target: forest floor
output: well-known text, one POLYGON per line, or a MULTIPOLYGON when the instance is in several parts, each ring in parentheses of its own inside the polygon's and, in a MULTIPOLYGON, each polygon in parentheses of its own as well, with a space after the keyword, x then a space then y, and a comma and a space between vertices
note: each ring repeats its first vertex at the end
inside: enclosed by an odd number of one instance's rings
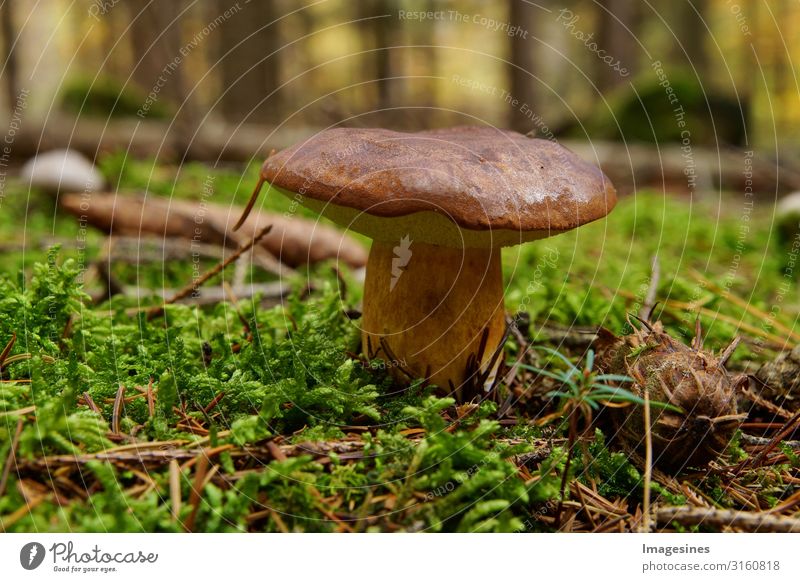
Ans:
MULTIPOLYGON (((155 290, 182 288, 199 268, 186 258, 116 256, 109 262, 114 279, 136 291, 93 303, 102 281, 92 274, 106 258, 105 234, 81 228, 76 219, 59 211, 52 198, 9 181, 0 212, 0 531, 51 531, 467 531, 789 531, 798 527, 800 459, 795 435, 799 420, 785 395, 740 394, 740 409, 748 415, 724 455, 708 466, 670 475, 657 467, 647 472, 639 454, 613 441, 600 421, 580 431, 566 475, 568 426, 551 396, 554 379, 534 369, 563 372, 569 364, 541 347, 553 348, 581 370, 590 365, 591 332, 601 326, 617 334, 631 333, 630 317, 653 305, 653 314, 678 341, 691 342, 699 314, 707 349, 719 353, 737 334, 743 341, 727 365, 734 372, 751 373, 800 341, 795 248, 782 245, 773 232, 773 200, 752 204, 740 193, 707 193, 690 198, 645 191, 623 199, 609 218, 564 235, 503 251, 508 315, 526 312, 530 323, 508 338, 502 381, 492 399, 458 405, 421 381, 399 389, 380 362, 360 359, 357 321, 361 287, 357 276, 340 265, 321 263, 286 278, 292 293, 283 298, 255 297, 203 305, 173 304, 154 314, 161 301, 155 290)), ((100 165, 113 187, 200 201, 211 183, 215 203, 243 203, 256 180, 257 168, 158 165, 110 155, 100 165)), ((232 265, 206 283, 217 287, 243 274, 232 265)), ((291 201, 270 193, 264 207, 284 212, 291 201)), ((270 282, 271 275, 247 266, 247 280, 270 282)), ((203 258, 202 270, 212 268, 217 260, 203 258)))

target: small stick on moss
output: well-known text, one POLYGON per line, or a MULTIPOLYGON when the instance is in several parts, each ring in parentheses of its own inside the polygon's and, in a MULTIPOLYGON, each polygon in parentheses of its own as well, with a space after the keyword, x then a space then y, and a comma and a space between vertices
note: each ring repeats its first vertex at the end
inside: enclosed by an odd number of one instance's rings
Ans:
POLYGON ((277 461, 283 461, 288 458, 274 440, 271 440, 266 443, 266 446, 273 458, 277 461))
POLYGON ((194 524, 201 499, 202 490, 204 485, 207 472, 208 472, 209 458, 204 449, 197 457, 195 472, 195 476, 191 490, 188 503, 192 508, 191 512, 184 525, 186 531, 191 532, 194 528, 194 524))
POLYGON ((2 368, 4 364, 6 359, 13 348, 17 338, 16 333, 12 333, 12 336, 0 354, 0 372, 2 372, 2 368))
POLYGON ((658 255, 654 255, 651 262, 651 274, 650 281, 646 295, 639 313, 639 317, 645 320, 649 321, 655 306, 657 290, 660 280, 660 265, 658 259, 658 255))
POLYGON ((741 390, 742 395, 755 404, 763 408, 776 416, 786 420, 792 417, 792 413, 780 406, 764 398, 757 394, 750 388, 744 385, 741 390))
POLYGON ((26 503, 22 505, 16 510, 7 516, 3 517, 0 517, 0 532, 7 532, 12 525, 29 514, 40 504, 51 497, 50 495, 40 495, 30 500, 26 500, 26 503))
POLYGON ((208 405, 203 408, 204 414, 207 414, 216 407, 225 395, 225 391, 220 391, 211 401, 208 405))
POLYGON ((96 404, 91 396, 88 392, 83 392, 83 400, 86 405, 91 410, 97 414, 102 414, 99 408, 96 404))
POLYGON ((760 467, 767 455, 783 440, 794 432, 800 424, 800 410, 792 418, 786 421, 783 428, 773 437, 771 441, 759 454, 744 461, 736 470, 733 474, 737 475, 746 467, 760 467))
MULTIPOLYGON (((761 345, 777 351, 785 350, 789 346, 793 346, 788 337, 781 337, 764 331, 756 326, 748 324, 738 319, 704 307, 700 301, 686 302, 667 299, 663 303, 664 307, 663 312, 679 320, 683 321, 682 312, 689 311, 716 320, 731 324, 738 329, 746 331, 755 337, 762 339, 761 345)), ((594 285, 598 290, 610 299, 617 295, 629 299, 636 300, 637 296, 633 293, 622 289, 611 289, 604 286, 594 285)))
POLYGON ((579 502, 579 506, 583 509, 588 519, 593 530, 595 530, 598 526, 590 509, 596 509, 598 508, 593 508, 588 504, 584 498, 581 488, 575 488, 576 494, 578 498, 579 502))
MULTIPOLYGON (((269 507, 264 510, 252 513, 245 518, 248 523, 251 524, 265 517, 271 517, 280 531, 283 533, 290 533, 290 531, 276 511, 269 507)), ((266 504, 265 500, 262 504, 266 504)))
POLYGON ((273 225, 268 225, 262 229, 255 235, 251 241, 238 249, 226 259, 204 273, 198 278, 194 280, 180 290, 170 299, 164 302, 162 306, 153 308, 149 311, 147 316, 148 320, 152 319, 162 314, 165 306, 172 304, 192 294, 207 281, 222 271, 226 267, 236 260, 243 254, 249 250, 271 231, 273 225))
POLYGON ((172 459, 169 464, 169 484, 171 504, 171 512, 173 521, 179 521, 182 501, 181 494, 181 486, 180 482, 181 476, 180 467, 176 459, 172 459))
POLYGON ((148 383, 146 395, 149 415, 151 418, 155 416, 155 401, 153 387, 154 380, 151 376, 148 383))
MULTIPOLYGON (((743 432, 740 437, 743 444, 757 446, 768 446, 772 441, 773 439, 751 435, 743 432)), ((796 440, 790 440, 781 442, 782 445, 791 449, 795 449, 800 450, 800 441, 796 440)))
POLYGON ((125 390, 124 385, 120 384, 116 394, 113 407, 111 429, 112 427, 112 433, 116 434, 120 434, 120 417, 122 412, 125 390))
MULTIPOLYGON (((415 376, 413 373, 406 369, 404 365, 401 365, 403 362, 397 358, 385 340, 385 337, 380 337, 380 347, 381 347, 391 363, 396 366, 397 369, 408 377, 408 378, 413 380, 415 376)), ((371 338, 368 337, 368 343, 371 338)))
POLYGON ((1 478, 0 476, 0 498, 4 494, 7 483, 9 477, 12 464, 16 466, 16 452, 23 426, 23 418, 19 418, 17 422, 16 428, 3 470, 1 478))
POLYGON ((656 516, 659 523, 667 525, 673 522, 683 525, 704 525, 717 528, 726 527, 732 527, 753 532, 767 532, 800 533, 800 520, 798 519, 762 513, 748 512, 712 508, 668 507, 657 511, 656 516))
POLYGON ((769 314, 751 304, 749 301, 745 301, 728 290, 724 290, 714 283, 710 281, 697 271, 691 268, 689 271, 693 278, 713 292, 718 294, 727 300, 743 309, 761 321, 769 321, 774 327, 787 334, 796 340, 800 340, 800 335, 792 329, 780 321, 776 319, 774 315, 769 314))
MULTIPOLYGON (((109 462, 115 464, 130 464, 154 466, 167 466, 170 460, 185 461, 181 466, 181 471, 191 468, 203 455, 197 455, 198 447, 208 442, 208 437, 191 443, 181 440, 137 443, 122 446, 95 453, 51 455, 29 459, 19 459, 20 468, 26 470, 53 471, 64 466, 80 466, 93 461, 109 462)), ((367 440, 347 440, 335 441, 319 441, 294 444, 276 444, 284 458, 308 455, 317 458, 323 458, 335 454, 343 459, 364 459, 367 440)), ((232 444, 226 444, 204 450, 204 457, 213 458, 221 452, 230 451, 232 457, 266 462, 277 457, 266 446, 254 445, 243 447, 237 447, 232 444)), ((507 446, 514 446, 525 443, 533 447, 533 451, 520 456, 520 461, 525 460, 532 462, 541 461, 552 453, 552 445, 562 445, 561 440, 502 438, 497 443, 507 446)), ((418 435, 412 435, 408 440, 409 446, 417 446, 420 441, 418 435)), ((219 439, 229 437, 229 431, 220 431, 217 436, 219 439)))
POLYGON ((644 403, 644 412, 645 450, 645 466, 643 490, 642 525, 642 533, 648 533, 651 531, 650 512, 650 497, 652 476, 653 454, 651 426, 651 415, 649 394, 649 390, 645 384, 643 391, 644 403))

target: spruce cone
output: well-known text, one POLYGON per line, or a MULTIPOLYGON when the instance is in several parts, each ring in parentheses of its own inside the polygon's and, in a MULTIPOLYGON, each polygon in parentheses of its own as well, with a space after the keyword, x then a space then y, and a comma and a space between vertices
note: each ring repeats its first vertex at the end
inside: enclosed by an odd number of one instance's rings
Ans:
MULTIPOLYGON (((715 459, 725 450, 743 417, 737 414, 736 393, 739 384, 747 381, 744 375, 731 377, 724 366, 739 341, 737 337, 718 358, 703 349, 699 325, 691 348, 667 335, 659 321, 652 325, 643 321, 643 329, 635 329, 633 334, 618 338, 605 329, 598 341, 598 365, 605 373, 622 374, 635 378, 630 390, 642 398, 647 388, 650 401, 671 404, 683 412, 656 406, 650 406, 653 461, 662 469, 676 473, 687 467, 700 467, 715 459)), ((643 453, 645 449, 644 409, 641 405, 614 409, 612 416, 618 438, 625 444, 643 453)))

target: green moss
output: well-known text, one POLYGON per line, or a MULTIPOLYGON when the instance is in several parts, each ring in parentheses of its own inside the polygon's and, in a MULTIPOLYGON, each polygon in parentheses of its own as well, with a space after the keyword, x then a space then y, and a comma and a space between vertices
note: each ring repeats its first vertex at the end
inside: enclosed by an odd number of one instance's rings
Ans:
MULTIPOLYGON (((205 307, 169 306, 162 317, 148 319, 136 298, 121 297, 92 306, 80 285, 82 268, 98 256, 101 236, 90 232, 84 240, 73 218, 55 212, 54 201, 9 181, 0 219, 0 235, 4 241, 19 241, 18 225, 27 219, 28 241, 46 233, 64 242, 60 251, 30 247, 6 253, 0 269, 0 345, 17 336, 0 384, 0 460, 6 460, 19 418, 24 420, 17 451, 21 463, 34 463, 44 455, 92 453, 129 441, 172 441, 226 449, 211 460, 219 467, 194 508, 188 502, 197 467, 180 469, 182 508, 176 521, 170 499, 170 475, 167 463, 147 467, 147 488, 132 466, 91 461, 67 473, 78 486, 92 486, 88 500, 43 473, 27 472, 48 491, 57 487, 60 503, 51 494, 27 515, 7 526, 10 531, 182 531, 188 519, 197 531, 549 531, 551 527, 542 517, 554 513, 565 455, 561 446, 536 465, 519 469, 514 459, 529 449, 525 442, 548 436, 563 437, 565 428, 531 426, 523 416, 515 427, 499 424, 493 402, 457 410, 452 400, 437 398, 420 381, 401 391, 379 366, 367 366, 350 356, 358 349, 359 327, 343 313, 358 304, 361 289, 347 271, 348 301, 342 301, 331 265, 317 265, 289 282, 297 292, 276 306, 262 307, 257 298, 205 307), (264 443, 272 438, 285 445, 343 439, 356 443, 352 453, 274 459, 264 443), (119 415, 122 436, 111 434, 114 400, 121 384, 127 399, 119 415), (152 415, 145 393, 151 382, 155 397, 152 415), (299 294, 308 279, 315 284, 312 292, 299 294), (99 414, 89 410, 87 397, 99 408, 99 414)), ((645 192, 622 200, 610 218, 561 236, 504 251, 507 309, 531 314, 531 338, 545 325, 603 326, 624 334, 628 312, 637 312, 649 279, 651 257, 658 251, 661 265, 658 299, 701 301, 712 316, 703 316, 707 347, 720 350, 736 331, 721 316, 759 327, 764 321, 695 281, 691 269, 769 312, 784 281, 785 253, 775 252, 767 209, 753 211, 746 236, 741 237, 741 205, 705 200, 685 201, 645 192)), ((188 164, 180 168, 135 161, 117 153, 102 160, 104 175, 123 190, 147 190, 160 195, 199 200, 210 176, 216 203, 241 203, 249 196, 258 169, 188 164)), ((642 502, 642 475, 598 433, 589 441, 587 455, 578 446, 573 475, 596 483, 601 496, 625 499, 632 509, 642 502)), ((160 264, 114 265, 115 277, 144 288, 180 287, 192 278, 191 267, 176 261, 164 270, 160 264)), ((789 464, 748 474, 770 504, 785 498, 791 488, 779 478, 789 464)), ((695 316, 662 303, 655 311, 673 335, 692 336, 695 316)), ((3 525, 23 502, 14 471, 0 500, 3 525)), ((695 485, 722 507, 737 507, 718 479, 698 480, 695 485)), ((799 312, 794 282, 782 299, 779 317, 790 323, 799 312)), ((772 353, 742 346, 733 365, 756 364, 772 353)), ((686 500, 653 483, 652 494, 666 503, 681 504, 686 500)), ((289 207, 286 198, 269 194, 262 198, 265 207, 279 212, 289 207)), ((745 458, 736 442, 729 452, 733 461, 745 458)), ((797 455, 785 448, 789 463, 797 469, 797 455)), ((216 281, 231 279, 226 271, 216 281)))

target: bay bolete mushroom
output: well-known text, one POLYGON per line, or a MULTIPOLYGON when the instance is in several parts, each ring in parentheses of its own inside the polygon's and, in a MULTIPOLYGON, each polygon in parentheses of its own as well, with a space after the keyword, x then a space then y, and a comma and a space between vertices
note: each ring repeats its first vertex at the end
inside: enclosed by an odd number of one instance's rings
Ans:
POLYGON ((614 187, 601 171, 559 144, 489 127, 459 127, 448 129, 406 133, 380 129, 339 128, 327 130, 268 158, 261 169, 259 182, 242 220, 254 203, 262 184, 267 181, 272 188, 344 226, 373 239, 365 280, 362 327, 363 349, 369 358, 381 356, 398 377, 423 377, 463 399, 492 386, 506 329, 501 268, 501 248, 556 235, 607 215, 617 202, 614 187))

